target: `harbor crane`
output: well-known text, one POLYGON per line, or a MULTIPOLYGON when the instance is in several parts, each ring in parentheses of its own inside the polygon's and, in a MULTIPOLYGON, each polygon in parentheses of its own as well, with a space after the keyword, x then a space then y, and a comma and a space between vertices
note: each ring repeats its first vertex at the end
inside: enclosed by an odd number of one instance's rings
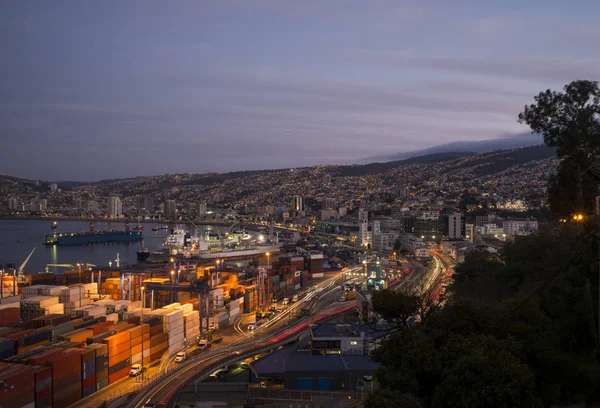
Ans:
MULTIPOLYGON (((14 270, 13 275, 13 280, 12 291, 9 285, 7 285, 10 292, 14 297, 17 293, 17 287, 18 289, 17 279, 20 281, 24 281, 24 271, 25 267, 35 251, 37 247, 34 247, 22 264, 21 264, 19 268, 14 270)), ((4 288, 4 283, 2 280, 2 287, 0 290, 0 297, 2 297, 2 293, 4 288)), ((1 269, 0 279, 4 276, 4 271, 1 269)))
POLYGON ((19 276, 23 275, 23 272, 26 265, 35 251, 36 249, 36 247, 34 247, 27 257, 21 265, 18 270, 17 275, 19 275, 19 276))

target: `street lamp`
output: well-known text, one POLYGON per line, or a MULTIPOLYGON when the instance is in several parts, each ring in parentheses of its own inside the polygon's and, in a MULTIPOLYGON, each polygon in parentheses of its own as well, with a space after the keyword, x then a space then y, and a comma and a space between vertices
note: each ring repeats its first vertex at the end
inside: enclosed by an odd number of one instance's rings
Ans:
POLYGON ((143 383, 144 381, 144 332, 143 327, 144 329, 144 323, 143 321, 144 319, 143 315, 144 311, 145 301, 144 292, 145 288, 146 287, 142 286, 140 287, 141 295, 142 306, 141 311, 141 322, 140 320, 142 327, 142 347, 141 368, 141 377, 143 383))
POLYGON ((82 298, 81 294, 83 287, 82 288, 81 275, 81 264, 79 263, 77 263, 78 270, 78 274, 79 288, 79 307, 81 307, 81 302, 82 298))
MULTIPOLYGON (((270 277, 270 252, 266 252, 267 260, 267 297, 266 301, 269 302, 267 301, 271 300, 270 291, 270 286, 271 282, 270 277)), ((267 302, 267 307, 269 307, 268 304, 267 302)))

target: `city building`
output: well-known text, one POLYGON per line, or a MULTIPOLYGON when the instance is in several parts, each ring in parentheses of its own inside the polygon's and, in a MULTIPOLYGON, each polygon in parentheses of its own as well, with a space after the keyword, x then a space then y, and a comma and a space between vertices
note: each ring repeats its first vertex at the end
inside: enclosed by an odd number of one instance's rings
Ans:
POLYGON ((85 211, 89 214, 94 214, 98 212, 98 204, 96 201, 92 200, 88 200, 86 203, 85 207, 85 211))
POLYGON ((474 243, 474 238, 475 232, 474 228, 475 228, 474 224, 465 224, 465 236, 466 240, 472 243, 473 241, 474 243))
POLYGON ((373 234, 372 239, 372 248, 376 250, 392 250, 397 239, 399 234, 395 232, 382 232, 378 234, 373 234))
POLYGON ((139 212, 152 212, 154 208, 153 198, 145 195, 138 195, 136 198, 136 207, 139 212))
POLYGON ((51 183, 50 185, 49 183, 49 188, 51 193, 52 193, 56 192, 58 188, 57 184, 53 183, 51 183))
POLYGON ((448 222, 447 226, 448 230, 447 235, 450 239, 462 239, 465 235, 465 221, 464 217, 460 212, 456 212, 448 215, 448 222))
POLYGON ((173 200, 166 200, 164 204, 164 214, 165 218, 171 219, 175 219, 176 218, 177 210, 176 202, 173 200))
POLYGON ((206 202, 202 202, 197 204, 197 217, 200 218, 204 218, 206 214, 207 210, 207 207, 206 202))
POLYGON ((347 214, 347 207, 343 206, 340 206, 338 209, 338 213, 340 217, 345 217, 347 214))
MULTIPOLYGON (((311 347, 299 348, 295 346, 289 346, 278 350, 250 364, 250 368, 256 379, 271 383, 282 384, 283 388, 289 390, 308 390, 333 391, 356 390, 367 379, 371 379, 375 372, 381 365, 369 359, 368 355, 362 354, 345 354, 337 353, 321 355, 314 355, 311 347)), ((355 341, 359 340, 349 340, 349 342, 355 341)), ((279 406, 290 406, 287 404, 279 406)), ((337 343, 336 339, 332 343, 337 343)))
POLYGON ((108 209, 107 214, 109 218, 117 218, 122 217, 122 203, 120 197, 115 195, 113 195, 108 198, 108 209))
POLYGON ((336 204, 336 200, 332 198, 325 198, 325 199, 323 202, 323 209, 328 210, 332 210, 334 209, 336 204))
POLYGON ((310 337, 312 353, 314 355, 345 354, 366 354, 367 348, 367 343, 365 339, 365 331, 360 329, 357 324, 347 324, 325 323, 310 327, 310 337))
POLYGON ((538 223, 537 219, 514 219, 504 220, 502 224, 503 231, 507 236, 527 235, 532 234, 537 232, 538 228, 538 223))
POLYGON ((7 201, 8 209, 11 210, 15 211, 19 209, 18 208, 19 203, 17 199, 13 197, 9 197, 7 201))
POLYGON ((297 211, 302 211, 304 210, 303 199, 301 196, 295 196, 293 200, 294 210, 297 211))
POLYGON ((432 212, 424 212, 419 216, 415 217, 414 231, 414 235, 424 240, 429 241, 439 239, 439 212, 432 212))

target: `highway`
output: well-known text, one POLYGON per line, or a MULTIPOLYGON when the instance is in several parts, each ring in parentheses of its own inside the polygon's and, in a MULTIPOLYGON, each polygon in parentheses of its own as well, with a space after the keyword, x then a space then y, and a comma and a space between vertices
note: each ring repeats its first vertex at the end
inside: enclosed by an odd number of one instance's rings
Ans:
POLYGON ((165 403, 172 398, 179 386, 200 375, 206 375, 214 370, 221 361, 230 362, 261 351, 266 347, 273 347, 287 339, 292 339, 296 337, 312 323, 320 319, 332 316, 342 311, 347 311, 355 306, 354 302, 337 302, 336 300, 341 293, 341 286, 338 282, 341 276, 339 274, 316 284, 304 297, 268 322, 253 331, 247 331, 232 343, 216 347, 203 358, 195 361, 170 374, 154 384, 134 399, 129 407, 143 407, 144 403, 151 403, 158 404, 165 403), (301 318, 289 324, 289 315, 305 307, 310 307, 317 312, 319 317, 314 316, 301 318))
MULTIPOLYGON (((223 341, 201 352, 200 357, 191 365, 195 369, 207 365, 231 355, 235 351, 242 352, 257 345, 261 345, 281 334, 309 324, 312 318, 295 318, 302 308, 312 308, 314 316, 323 315, 347 306, 346 304, 336 302, 341 292, 342 273, 338 273, 333 276, 317 282, 305 291, 298 301, 284 308, 283 312, 279 313, 253 331, 247 331, 248 322, 254 321, 254 313, 241 315, 234 324, 217 333, 223 335, 223 341)), ((144 384, 139 377, 133 378, 127 377, 89 396, 70 406, 74 408, 86 408, 99 406, 105 401, 111 401, 123 395, 141 390, 159 378, 176 369, 178 365, 174 361, 174 355, 164 357, 158 366, 150 367, 144 375, 144 384)), ((184 350, 189 353, 197 349, 196 345, 191 345, 184 350)), ((186 367, 185 372, 189 373, 190 367, 186 367)), ((177 372, 176 378, 180 377, 181 373, 177 372)), ((172 375, 166 377, 168 382, 172 375)))

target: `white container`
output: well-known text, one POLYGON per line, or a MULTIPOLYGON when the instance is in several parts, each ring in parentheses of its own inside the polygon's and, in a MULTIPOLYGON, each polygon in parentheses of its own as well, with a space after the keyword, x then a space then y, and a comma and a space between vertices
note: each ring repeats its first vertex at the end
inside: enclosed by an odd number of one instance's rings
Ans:
POLYGON ((189 312, 193 312, 193 305, 191 304, 184 304, 186 305, 181 305, 175 308, 176 310, 180 310, 184 312, 184 315, 189 312))

